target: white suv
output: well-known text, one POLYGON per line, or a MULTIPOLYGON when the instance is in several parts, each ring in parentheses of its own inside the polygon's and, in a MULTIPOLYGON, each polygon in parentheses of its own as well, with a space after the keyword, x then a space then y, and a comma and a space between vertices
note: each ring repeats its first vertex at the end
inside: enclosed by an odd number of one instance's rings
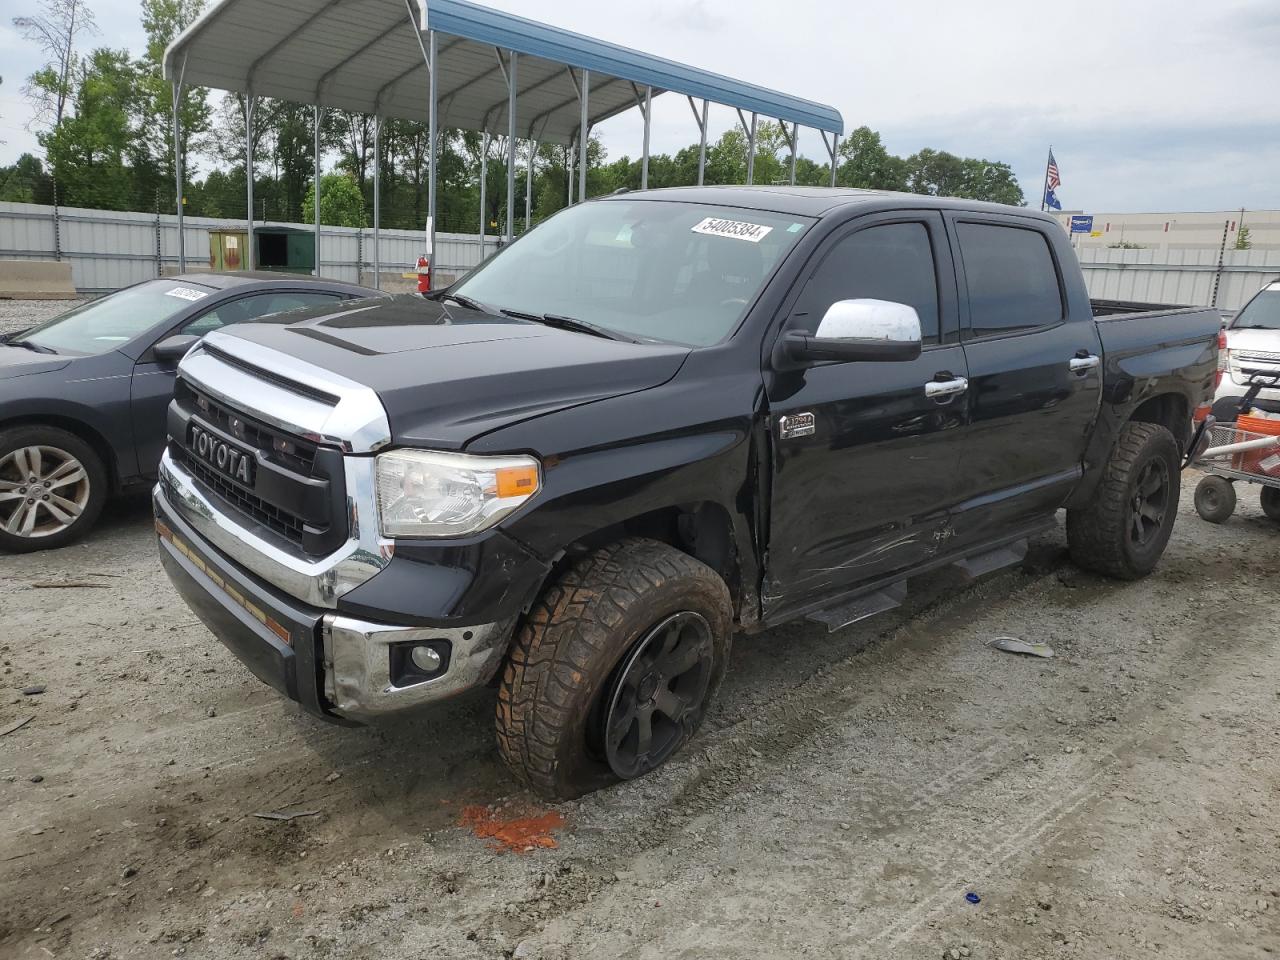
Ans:
MULTIPOLYGON (((1234 420, 1237 406, 1235 401, 1247 392, 1251 376, 1259 374, 1280 377, 1280 280, 1267 284, 1240 310, 1227 328, 1227 369, 1215 397, 1214 413, 1220 421, 1234 420)), ((1263 389, 1254 404, 1258 409, 1280 414, 1280 387, 1263 389)))

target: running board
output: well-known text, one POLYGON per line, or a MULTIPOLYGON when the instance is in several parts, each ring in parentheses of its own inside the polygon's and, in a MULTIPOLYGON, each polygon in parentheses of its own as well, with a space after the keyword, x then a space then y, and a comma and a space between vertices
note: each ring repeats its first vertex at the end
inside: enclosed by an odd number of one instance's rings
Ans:
POLYGON ((997 570, 1020 563, 1024 560, 1028 551, 1028 540, 1022 539, 987 552, 970 556, 956 562, 953 566, 969 580, 973 580, 997 570))
POLYGON ((807 619, 819 623, 825 624, 831 633, 855 623, 900 606, 907 594, 907 582, 903 580, 884 587, 877 591, 859 596, 842 604, 821 610, 808 615, 807 619))

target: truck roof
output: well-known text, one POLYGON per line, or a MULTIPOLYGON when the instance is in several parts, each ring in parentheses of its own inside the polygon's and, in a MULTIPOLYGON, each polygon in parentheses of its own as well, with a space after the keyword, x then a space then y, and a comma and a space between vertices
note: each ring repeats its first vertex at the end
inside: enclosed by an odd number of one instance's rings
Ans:
POLYGON ((715 186, 666 188, 615 194, 599 199, 662 199, 736 207, 819 218, 853 206, 865 206, 868 212, 874 209, 929 209, 1025 215, 1057 224, 1051 216, 1032 209, 981 201, 908 193, 850 188, 834 188, 780 185, 756 186, 715 186))

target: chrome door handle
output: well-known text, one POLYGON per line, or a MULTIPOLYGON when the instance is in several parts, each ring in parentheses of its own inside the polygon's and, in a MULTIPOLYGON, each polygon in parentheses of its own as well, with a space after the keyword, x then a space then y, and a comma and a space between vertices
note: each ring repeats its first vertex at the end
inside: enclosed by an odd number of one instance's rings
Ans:
POLYGON ((1073 357, 1069 362, 1070 371, 1077 373, 1082 373, 1098 366, 1100 362, 1100 358, 1095 355, 1073 357))
POLYGON ((965 393, 968 389, 969 381, 961 376, 953 379, 942 381, 930 381, 925 384, 925 396, 932 399, 943 399, 956 396, 965 393))

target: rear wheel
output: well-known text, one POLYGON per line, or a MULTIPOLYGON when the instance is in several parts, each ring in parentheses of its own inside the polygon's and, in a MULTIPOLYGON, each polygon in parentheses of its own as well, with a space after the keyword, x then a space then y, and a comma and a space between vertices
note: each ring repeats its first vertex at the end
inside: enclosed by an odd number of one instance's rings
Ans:
POLYGON ((574 562, 534 605, 520 629, 501 678, 496 721, 499 752, 515 776, 546 799, 569 799, 620 780, 643 776, 671 758, 696 732, 724 674, 731 640, 731 603, 725 582, 708 566, 664 544, 632 538, 603 548, 574 562))
POLYGON ((1237 496, 1233 484, 1225 478, 1214 476, 1206 476, 1198 484, 1195 491, 1195 507, 1201 518, 1209 522, 1218 524, 1226 522, 1234 513, 1237 502, 1237 496))
POLYGON ((1113 577, 1130 580, 1146 576, 1155 568, 1169 540, 1176 517, 1180 486, 1180 450, 1168 428, 1151 423, 1130 422, 1122 428, 1090 505, 1067 512, 1067 534, 1072 559, 1080 566, 1113 577))
POLYGON ((16 552, 28 552, 65 546, 86 534, 98 517, 107 496, 107 476, 101 460, 89 445, 73 434, 57 428, 41 426, 24 426, 0 433, 0 549, 16 552))
POLYGON ((1261 493, 1261 505, 1264 512, 1269 518, 1280 523, 1280 488, 1270 487, 1263 487, 1261 493))

